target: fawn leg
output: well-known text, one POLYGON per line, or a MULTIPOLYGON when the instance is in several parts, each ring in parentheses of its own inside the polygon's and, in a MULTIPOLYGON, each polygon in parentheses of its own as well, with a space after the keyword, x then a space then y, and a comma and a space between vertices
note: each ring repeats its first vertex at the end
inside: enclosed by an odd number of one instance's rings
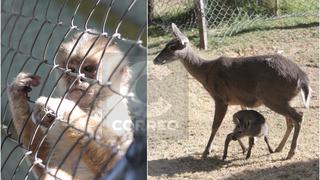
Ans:
POLYGON ((224 151, 223 158, 221 159, 225 160, 227 156, 228 148, 229 144, 232 139, 233 135, 233 133, 229 133, 231 134, 228 134, 226 139, 225 142, 224 151))
MULTIPOLYGON (((240 140, 242 139, 238 139, 238 141, 241 147, 243 154, 245 153, 247 149, 246 148, 242 141, 240 140)), ((248 110, 249 108, 245 106, 242 106, 241 104, 241 110, 248 110)))
POLYGON ((271 147, 269 143, 267 135, 266 137, 265 135, 264 139, 268 147, 269 152, 272 153, 274 152, 271 147))
POLYGON ((215 135, 220 126, 223 119, 226 113, 227 109, 228 106, 224 103, 216 100, 215 103, 215 111, 214 120, 212 126, 211 134, 206 147, 202 155, 202 158, 206 158, 208 156, 211 145, 215 135))
POLYGON ((248 110, 248 107, 244 106, 241 105, 241 110, 248 110))
POLYGON ((249 137, 249 146, 247 154, 246 159, 250 158, 251 155, 251 151, 254 144, 254 137, 249 137))
POLYGON ((245 153, 247 149, 246 148, 242 141, 240 140, 242 139, 238 139, 238 141, 241 147, 243 154, 245 153))
POLYGON ((294 125, 292 121, 293 120, 288 117, 286 117, 286 122, 287 128, 284 136, 277 148, 276 147, 275 152, 281 152, 290 134, 292 130, 294 125))

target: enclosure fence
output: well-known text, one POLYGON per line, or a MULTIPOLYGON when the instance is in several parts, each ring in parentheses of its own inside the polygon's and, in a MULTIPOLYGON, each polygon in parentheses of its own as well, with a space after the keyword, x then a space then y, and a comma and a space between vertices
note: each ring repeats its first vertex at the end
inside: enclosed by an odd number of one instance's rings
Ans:
POLYGON ((2 22, 1 31, 1 98, 1 179, 5 180, 12 179, 38 179, 48 175, 55 179, 65 179, 57 176, 58 170, 63 169, 71 156, 79 147, 78 156, 73 164, 69 175, 73 180, 82 169, 78 169, 80 162, 86 155, 91 144, 102 150, 102 155, 106 151, 110 152, 109 156, 98 166, 93 179, 146 179, 146 173, 146 73, 146 51, 145 47, 146 33, 146 0, 127 0, 123 1, 107 0, 97 0, 93 1, 81 0, 2 0, 1 5, 1 15, 2 22), (24 87, 27 94, 27 102, 30 106, 28 115, 22 119, 21 130, 17 129, 10 107, 9 98, 6 92, 10 93, 9 86, 21 71, 41 77, 40 84, 31 90, 29 86, 24 87), (127 100, 133 126, 131 132, 116 139, 116 143, 105 143, 97 133, 109 117, 125 100, 127 100), (94 50, 99 42, 103 49, 98 59, 97 72, 108 57, 104 57, 105 52, 114 45, 118 46, 122 54, 106 82, 94 77, 87 77, 82 74, 80 69, 86 62, 92 50, 94 50), (77 81, 86 82, 90 84, 73 106, 69 107, 71 111, 67 119, 61 119, 56 116, 60 108, 67 99, 71 88, 77 81), (69 118, 92 87, 96 88, 98 92, 94 96, 87 111, 83 130, 71 123, 69 118), (102 108, 102 117, 93 131, 87 130, 95 112, 96 104, 104 90, 118 97, 117 102, 106 108, 102 108), (112 78, 124 61, 128 61, 131 74, 128 90, 125 94, 114 88, 112 78), (51 100, 59 99, 58 107, 51 112, 47 112, 36 122, 31 122, 32 111, 40 96, 47 97, 45 104, 45 112, 50 104, 51 100), (61 155, 61 161, 55 164, 56 171, 50 171, 50 161, 60 142, 65 139, 70 128, 78 136, 72 143, 64 145, 65 150, 61 155), (68 67, 73 51, 76 51, 83 37, 90 37, 92 42, 85 43, 86 50, 80 58, 79 71, 68 67), (57 138, 46 150, 46 159, 41 159, 41 151, 51 132, 57 124, 62 124, 61 134, 56 134, 57 138), (57 62, 57 57, 62 45, 71 41, 75 42, 66 59, 67 64, 63 66, 57 62), (23 140, 27 129, 30 122, 34 127, 27 144, 23 140), (66 86, 62 91, 58 88, 64 77, 71 79, 72 83, 66 86), (44 129, 42 121, 49 117, 56 117, 53 123, 44 129), (129 141, 128 150, 122 152, 119 146, 129 141), (121 157, 113 166, 110 162, 117 156, 121 157), (37 174, 35 169, 40 169, 43 174, 37 174), (43 134, 38 140, 37 133, 43 134), (32 146, 37 141, 36 146, 32 146))
POLYGON ((264 22, 268 20, 274 20, 282 18, 295 17, 319 16, 319 2, 316 0, 172 0, 148 0, 149 14, 149 23, 160 27, 167 30, 172 21, 173 22, 183 29, 199 28, 200 29, 204 28, 204 32, 211 36, 222 37, 230 36, 259 22, 264 22))

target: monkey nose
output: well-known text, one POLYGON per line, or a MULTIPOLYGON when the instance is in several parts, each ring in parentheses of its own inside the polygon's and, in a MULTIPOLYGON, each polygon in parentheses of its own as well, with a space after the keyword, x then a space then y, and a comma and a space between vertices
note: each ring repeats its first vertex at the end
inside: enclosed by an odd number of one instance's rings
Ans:
POLYGON ((232 137, 232 140, 235 140, 233 141, 238 140, 239 136, 242 132, 243 131, 239 131, 235 133, 234 133, 232 137))

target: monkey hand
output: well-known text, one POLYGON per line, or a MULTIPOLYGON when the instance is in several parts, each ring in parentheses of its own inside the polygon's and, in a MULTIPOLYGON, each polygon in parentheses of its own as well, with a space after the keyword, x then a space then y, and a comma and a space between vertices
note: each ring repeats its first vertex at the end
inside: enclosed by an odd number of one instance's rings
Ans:
POLYGON ((35 103, 32 115, 32 118, 33 122, 37 124, 38 123, 43 126, 48 128, 53 123, 57 116, 56 115, 55 109, 47 102, 48 98, 46 97, 39 97, 35 103))
POLYGON ((34 75, 27 73, 22 72, 20 73, 19 73, 15 80, 10 84, 9 88, 9 92, 13 98, 14 97, 20 98, 22 97, 26 100, 28 96, 28 92, 32 91, 31 86, 38 86, 40 83, 40 76, 34 75))
POLYGON ((73 123, 73 119, 77 119, 79 114, 80 115, 81 115, 85 112, 83 112, 76 106, 74 102, 67 99, 41 97, 36 100, 35 105, 33 111, 32 118, 35 123, 39 123, 44 126, 48 127, 57 119, 59 119, 59 121, 64 121, 64 124, 71 123, 73 123))

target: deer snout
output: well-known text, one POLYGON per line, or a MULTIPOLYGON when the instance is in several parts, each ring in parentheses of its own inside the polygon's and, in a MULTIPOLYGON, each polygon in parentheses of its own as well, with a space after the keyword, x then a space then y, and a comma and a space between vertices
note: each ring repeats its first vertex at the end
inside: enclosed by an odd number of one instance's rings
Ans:
POLYGON ((232 141, 233 139, 234 141, 239 139, 240 138, 242 133, 244 132, 240 131, 236 131, 238 132, 234 132, 232 137, 232 141))
POLYGON ((162 65, 166 63, 166 61, 167 60, 156 57, 153 62, 154 62, 154 64, 158 65, 162 65))

